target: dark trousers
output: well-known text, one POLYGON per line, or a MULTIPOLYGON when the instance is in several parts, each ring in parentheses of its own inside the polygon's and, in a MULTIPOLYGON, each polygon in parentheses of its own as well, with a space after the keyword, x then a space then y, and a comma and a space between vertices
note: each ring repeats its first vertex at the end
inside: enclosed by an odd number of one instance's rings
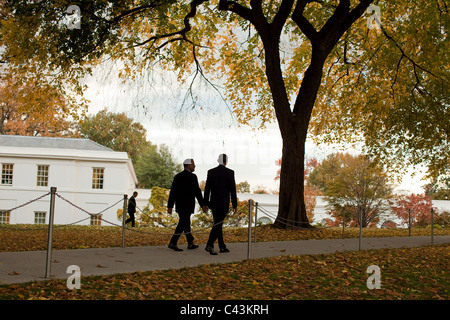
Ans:
POLYGON ((213 248, 214 247, 214 243, 217 239, 220 250, 226 248, 226 244, 224 243, 223 236, 223 221, 225 218, 228 212, 228 210, 219 210, 215 209, 217 210, 212 210, 214 222, 214 224, 211 230, 207 245, 208 246, 213 248))
POLYGON ((134 212, 128 212, 128 215, 131 217, 129 218, 125 221, 125 225, 126 224, 131 221, 132 223, 132 227, 135 227, 135 219, 134 212))
POLYGON ((177 245, 178 240, 183 232, 185 234, 188 244, 193 244, 194 238, 191 233, 191 228, 190 213, 186 214, 187 213, 178 213, 179 217, 179 221, 177 226, 175 230, 175 232, 170 241, 171 244, 176 245, 177 245))

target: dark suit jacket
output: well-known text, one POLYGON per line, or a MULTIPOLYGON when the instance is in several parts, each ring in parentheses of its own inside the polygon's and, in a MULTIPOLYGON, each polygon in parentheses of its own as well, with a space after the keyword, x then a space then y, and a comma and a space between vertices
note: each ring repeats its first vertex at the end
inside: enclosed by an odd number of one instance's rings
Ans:
POLYGON ((127 208, 128 213, 135 213, 136 211, 136 204, 134 196, 131 196, 128 202, 128 210, 127 208))
POLYGON ((194 213, 195 205, 195 198, 197 198, 200 206, 204 206, 204 201, 198 182, 197 176, 188 170, 184 170, 175 176, 171 187, 168 202, 168 208, 173 208, 175 203, 175 208, 176 212, 184 214, 190 214, 194 213))
POLYGON ((231 197, 231 200, 233 208, 237 208, 237 202, 236 187, 234 175, 234 170, 229 169, 222 165, 220 165, 217 167, 209 170, 207 174, 207 178, 205 187, 204 196, 206 204, 213 210, 219 210, 228 211, 230 200, 231 197))

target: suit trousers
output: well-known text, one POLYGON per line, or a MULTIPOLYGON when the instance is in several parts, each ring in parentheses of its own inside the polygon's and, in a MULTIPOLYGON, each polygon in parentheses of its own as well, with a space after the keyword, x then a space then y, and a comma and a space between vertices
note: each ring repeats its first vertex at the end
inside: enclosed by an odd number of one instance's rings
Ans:
POLYGON ((170 241, 171 244, 176 245, 177 245, 178 240, 183 232, 185 234, 188 244, 193 244, 194 238, 191 233, 191 228, 190 213, 178 213, 179 217, 179 221, 177 226, 175 230, 175 232, 170 241))
POLYGON ((125 221, 125 225, 126 224, 130 222, 132 223, 132 227, 135 227, 135 217, 134 212, 128 212, 128 215, 131 217, 129 218, 125 221))
POLYGON ((222 209, 216 210, 218 209, 212 209, 213 218, 214 220, 214 224, 211 230, 209 238, 207 244, 207 246, 214 248, 214 243, 217 239, 218 240, 218 244, 220 249, 224 249, 226 248, 226 244, 224 243, 223 236, 223 222, 228 212, 228 209, 224 210, 222 209))

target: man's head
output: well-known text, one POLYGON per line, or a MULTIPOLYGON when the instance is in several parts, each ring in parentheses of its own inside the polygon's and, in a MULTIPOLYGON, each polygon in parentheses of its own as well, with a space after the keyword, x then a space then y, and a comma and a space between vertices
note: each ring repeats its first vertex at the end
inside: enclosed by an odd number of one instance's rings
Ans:
POLYGON ((218 163, 222 165, 226 166, 228 161, 228 158, 226 154, 220 154, 217 160, 218 163))
POLYGON ((138 194, 138 192, 136 191, 133 192, 133 197, 135 197, 136 198, 138 194))
POLYGON ((195 168, 196 167, 193 159, 189 158, 187 159, 185 159, 183 163, 184 169, 186 169, 192 172, 194 172, 195 168))

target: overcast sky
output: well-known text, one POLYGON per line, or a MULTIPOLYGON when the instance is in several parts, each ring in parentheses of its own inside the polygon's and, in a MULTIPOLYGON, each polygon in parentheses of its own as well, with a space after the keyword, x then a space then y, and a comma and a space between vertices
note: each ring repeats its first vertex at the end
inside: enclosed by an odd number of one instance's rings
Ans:
MULTIPOLYGON (((279 168, 274 162, 281 158, 282 142, 277 123, 269 125, 265 130, 253 130, 248 126, 240 127, 231 110, 216 91, 204 82, 197 82, 194 88, 195 109, 190 96, 186 97, 186 89, 180 89, 173 76, 169 74, 152 73, 151 78, 142 79, 137 83, 123 83, 115 77, 115 72, 100 71, 86 81, 90 89, 86 93, 86 97, 91 101, 89 113, 93 114, 105 108, 113 112, 124 112, 147 129, 147 139, 154 144, 168 146, 176 161, 180 163, 186 158, 194 158, 196 165, 196 171, 199 181, 206 179, 207 170, 218 165, 216 159, 220 153, 226 153, 229 157, 228 167, 234 170, 237 183, 247 181, 253 190, 260 184, 269 191, 278 190, 278 183, 274 179, 279 168)), ((317 146, 307 141, 306 157, 321 160, 331 153, 339 150, 329 146, 317 146)), ((400 189, 405 189, 417 193, 423 193, 421 186, 426 183, 417 178, 405 177, 400 189)))

